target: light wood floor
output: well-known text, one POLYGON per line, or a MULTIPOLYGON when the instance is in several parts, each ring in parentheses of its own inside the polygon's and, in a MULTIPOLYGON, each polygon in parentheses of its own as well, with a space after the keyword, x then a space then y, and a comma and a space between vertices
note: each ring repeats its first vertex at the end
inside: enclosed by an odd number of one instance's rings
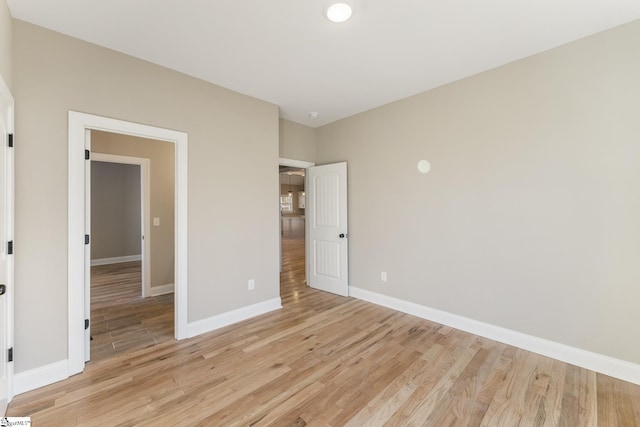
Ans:
POLYGON ((141 283, 141 261, 91 267, 91 337, 91 363, 107 359, 111 357, 131 350, 144 348, 174 339, 174 321, 173 294, 142 298, 141 283))
POLYGON ((165 342, 87 365, 85 372, 66 380, 16 397, 9 407, 10 416, 31 416, 34 426, 88 425, 213 426, 340 426, 421 425, 432 426, 640 426, 640 387, 560 362, 358 300, 326 294, 306 287, 302 282, 304 257, 300 255, 300 242, 284 240, 285 250, 292 246, 298 250, 288 251, 281 283, 284 308, 189 340, 165 342))

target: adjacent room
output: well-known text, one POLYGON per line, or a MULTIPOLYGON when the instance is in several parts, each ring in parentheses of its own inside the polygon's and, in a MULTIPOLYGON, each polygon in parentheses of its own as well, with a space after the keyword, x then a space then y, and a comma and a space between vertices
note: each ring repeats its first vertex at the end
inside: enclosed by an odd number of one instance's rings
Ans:
POLYGON ((132 349, 149 347, 174 338, 174 297, 173 290, 175 246, 174 241, 174 205, 175 157, 173 144, 162 141, 139 138, 102 131, 91 131, 91 139, 90 252, 91 266, 89 302, 91 306, 89 321, 90 351, 88 359, 95 362, 132 349))
POLYGON ((290 262, 295 260, 302 269, 300 276, 305 284, 306 282, 305 265, 305 208, 306 204, 305 181, 305 170, 299 168, 283 166, 279 166, 280 184, 280 194, 279 198, 281 218, 280 220, 281 238, 280 246, 281 248, 281 273, 286 272, 292 273, 293 269, 285 262, 290 262))
POLYGON ((640 309, 640 138, 637 103, 640 98, 640 2, 627 0, 486 2, 393 1, 355 0, 172 2, 0 0, 0 309, 0 392, 0 416, 29 417, 33 425, 217 425, 640 426, 640 309))

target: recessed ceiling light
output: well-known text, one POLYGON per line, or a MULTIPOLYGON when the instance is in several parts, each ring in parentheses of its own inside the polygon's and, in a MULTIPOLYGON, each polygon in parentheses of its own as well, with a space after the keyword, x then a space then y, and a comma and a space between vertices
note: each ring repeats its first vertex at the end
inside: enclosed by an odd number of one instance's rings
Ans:
POLYGON ((317 112, 310 112, 308 116, 309 116, 309 118, 313 119, 317 119, 319 117, 319 113, 317 112))
POLYGON ((344 22, 350 18, 352 14, 351 6, 345 3, 336 3, 330 6, 329 6, 326 12, 326 15, 329 20, 336 23, 344 22))

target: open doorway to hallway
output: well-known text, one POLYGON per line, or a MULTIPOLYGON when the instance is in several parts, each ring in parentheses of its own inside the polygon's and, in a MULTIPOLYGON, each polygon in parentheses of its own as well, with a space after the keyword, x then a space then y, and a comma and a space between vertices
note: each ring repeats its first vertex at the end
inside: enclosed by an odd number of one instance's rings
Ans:
POLYGON ((174 143, 93 130, 91 134, 92 159, 91 164, 91 251, 90 296, 91 329, 90 354, 91 362, 107 359, 117 354, 154 345, 174 338, 174 212, 175 152, 174 143))
POLYGON ((280 165, 279 169, 280 175, 280 191, 279 195, 280 211, 281 257, 281 296, 285 305, 287 299, 296 293, 291 290, 298 286, 306 286, 305 257, 305 211, 306 203, 305 180, 305 169, 280 165))

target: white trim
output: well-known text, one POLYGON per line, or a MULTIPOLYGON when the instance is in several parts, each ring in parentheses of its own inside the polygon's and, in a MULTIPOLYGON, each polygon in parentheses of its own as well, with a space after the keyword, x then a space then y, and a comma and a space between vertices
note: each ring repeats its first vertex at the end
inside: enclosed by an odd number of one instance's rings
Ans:
MULTIPOLYGON (((6 141, 2 141, 4 153, 4 165, 3 169, 5 186, 2 190, 5 194, 4 224, 0 224, 4 228, 5 238, 8 241, 14 240, 15 206, 15 198, 14 149, 8 147, 6 141)), ((8 290, 4 297, 6 301, 6 313, 4 313, 6 323, 4 332, 6 348, 12 348, 14 344, 14 294, 13 290, 15 286, 14 273, 14 256, 9 256, 6 262, 6 283, 8 290)), ((15 130, 14 123, 15 103, 12 93, 3 78, 0 74, 0 112, 3 116, 7 133, 14 134, 15 130)), ((14 395, 14 363, 7 363, 6 368, 7 394, 7 402, 11 402, 14 395)), ((6 241, 1 244, 6 245, 6 241)))
POLYGON ((279 158, 278 160, 278 164, 284 166, 302 168, 307 168, 313 166, 315 166, 315 163, 311 162, 291 159, 283 158, 279 158))
POLYGON ((68 360, 61 361, 39 367, 34 369, 19 373, 14 375, 14 389, 16 395, 30 391, 65 379, 70 376, 68 360))
POLYGON ((1 113, 6 114, 6 123, 7 129, 9 133, 14 133, 14 118, 15 102, 12 94, 9 88, 1 75, 0 76, 0 98, 2 98, 7 106, 6 110, 1 113))
POLYGON ((350 287, 350 296, 451 327, 497 341, 581 367, 636 384, 640 385, 640 365, 585 350, 533 336, 428 307, 355 287, 350 287))
POLYGON ((171 283, 170 284, 160 285, 151 287, 148 295, 152 297, 172 293, 174 292, 174 285, 175 284, 171 283))
POLYGON ((171 142, 175 144, 176 185, 175 190, 175 281, 176 287, 174 308, 175 316, 175 339, 187 338, 188 309, 187 300, 187 236, 188 178, 188 137, 187 133, 72 111, 68 113, 68 284, 68 354, 70 375, 81 372, 84 368, 84 309, 84 260, 84 211, 85 207, 84 182, 84 169, 85 129, 106 131, 171 142))
POLYGON ((260 315, 282 308, 280 297, 244 307, 224 313, 205 319, 189 323, 188 328, 188 335, 190 338, 202 334, 260 315))
MULTIPOLYGON (((84 264, 84 317, 85 321, 84 334, 84 361, 89 362, 91 354, 91 324, 90 320, 91 316, 91 260, 92 256, 91 251, 92 246, 89 238, 89 242, 85 241, 84 264), (89 319, 89 328, 86 324, 89 319)), ((84 161, 84 187, 85 191, 84 196, 85 203, 84 208, 84 224, 85 238, 91 235, 92 231, 91 227, 92 211, 91 195, 92 179, 92 161, 84 161)), ((84 128, 85 136, 84 140, 85 144, 85 150, 91 152, 92 130, 84 128)))
POLYGON ((138 261, 142 261, 142 255, 133 255, 117 257, 106 258, 96 259, 91 260, 91 266, 95 266, 106 265, 121 263, 138 261))
POLYGON ((150 296, 151 280, 151 235, 150 224, 151 220, 150 207, 150 175, 151 163, 149 158, 145 158, 92 152, 91 160, 111 163, 135 165, 140 167, 141 214, 141 231, 143 238, 141 243, 142 279, 141 289, 142 297, 150 296))

